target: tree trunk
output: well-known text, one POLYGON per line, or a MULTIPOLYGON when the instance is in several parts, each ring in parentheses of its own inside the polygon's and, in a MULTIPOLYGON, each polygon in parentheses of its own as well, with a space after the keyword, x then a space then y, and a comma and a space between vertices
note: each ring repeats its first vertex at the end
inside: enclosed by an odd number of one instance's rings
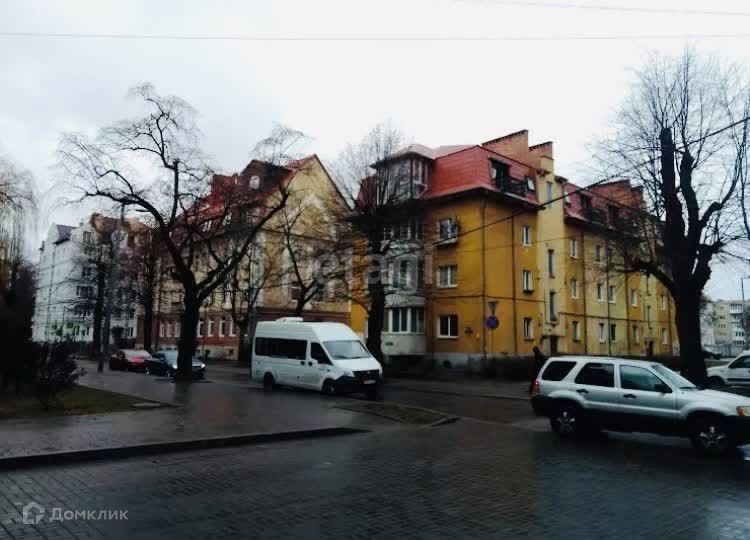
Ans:
POLYGON ((151 353, 152 347, 154 311, 153 292, 145 293, 144 301, 142 302, 143 312, 143 348, 151 353))
POLYGON ((106 279, 106 268, 102 265, 97 265, 97 270, 96 296, 93 314, 93 330, 91 356, 97 358, 98 362, 98 371, 103 371, 103 365, 104 361, 103 354, 101 350, 101 336, 103 313, 105 291, 106 279))
POLYGON ((382 335, 385 313, 385 290, 382 281, 378 281, 369 285, 369 289, 371 300, 368 322, 368 333, 366 345, 373 356, 383 365, 382 340, 382 335))
POLYGON ((183 381, 192 381, 192 360, 197 347, 197 326, 200 315, 200 302, 197 297, 195 290, 189 287, 184 288, 183 312, 181 316, 181 332, 178 344, 178 357, 177 362, 178 366, 176 378, 183 381))
POLYGON ((688 293, 682 294, 675 298, 675 320, 680 346, 680 358, 686 377, 696 384, 704 384, 706 380, 706 367, 701 343, 699 294, 688 293))
POLYGON ((305 305, 304 296, 300 290, 300 297, 296 302, 294 313, 295 316, 300 317, 303 315, 304 307, 305 305))

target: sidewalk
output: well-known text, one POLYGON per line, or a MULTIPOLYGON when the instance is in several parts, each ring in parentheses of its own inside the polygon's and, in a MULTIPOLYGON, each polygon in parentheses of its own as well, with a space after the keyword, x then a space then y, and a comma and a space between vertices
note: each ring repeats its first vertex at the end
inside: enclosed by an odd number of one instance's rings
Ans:
POLYGON ((383 418, 336 408, 339 398, 326 398, 314 393, 299 391, 283 391, 267 393, 253 387, 198 382, 187 385, 178 385, 168 380, 134 373, 105 371, 100 374, 86 366, 90 372, 79 381, 87 386, 134 395, 149 400, 172 404, 174 407, 119 413, 0 421, 0 458, 26 455, 108 448, 149 443, 167 443, 195 439, 255 433, 271 433, 346 427, 364 429, 393 424, 383 418))

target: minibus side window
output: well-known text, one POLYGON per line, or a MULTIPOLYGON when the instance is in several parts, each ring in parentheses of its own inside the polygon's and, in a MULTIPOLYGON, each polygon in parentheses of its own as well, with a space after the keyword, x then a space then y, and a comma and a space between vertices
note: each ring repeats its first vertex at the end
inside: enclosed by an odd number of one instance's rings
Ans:
POLYGON ((271 338, 256 338, 255 343, 255 354, 265 356, 291 358, 303 360, 306 358, 307 340, 271 338))

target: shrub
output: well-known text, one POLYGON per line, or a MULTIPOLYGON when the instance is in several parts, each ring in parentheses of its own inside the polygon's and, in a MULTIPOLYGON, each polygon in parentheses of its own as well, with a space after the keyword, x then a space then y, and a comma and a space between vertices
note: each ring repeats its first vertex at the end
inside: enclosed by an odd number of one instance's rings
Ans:
POLYGON ((61 394, 72 389, 75 385, 79 377, 85 374, 85 369, 79 368, 73 357, 74 346, 70 343, 64 341, 47 345, 37 348, 37 356, 33 376, 33 389, 36 396, 44 408, 48 409, 53 402, 59 403, 58 398, 61 394))

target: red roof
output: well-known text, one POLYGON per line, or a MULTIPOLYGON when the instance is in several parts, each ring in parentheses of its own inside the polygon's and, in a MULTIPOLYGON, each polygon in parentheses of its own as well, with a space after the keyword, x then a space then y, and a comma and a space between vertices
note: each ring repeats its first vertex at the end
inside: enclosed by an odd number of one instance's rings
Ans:
POLYGON ((587 222, 592 222, 591 218, 584 213, 581 195, 590 198, 592 209, 596 211, 605 212, 604 217, 608 219, 607 212, 609 206, 614 206, 625 209, 642 208, 643 204, 642 188, 636 186, 632 186, 628 180, 618 180, 595 185, 587 188, 566 181, 564 188, 568 193, 575 192, 568 197, 569 201, 565 205, 565 217, 587 222))
MULTIPOLYGON (((430 175, 428 190, 423 194, 422 199, 430 199, 481 187, 499 193, 503 192, 496 186, 492 176, 491 161, 503 162, 509 166, 511 181, 516 182, 525 186, 527 176, 534 177, 536 172, 533 168, 514 159, 497 153, 481 146, 470 146, 458 151, 437 158, 433 161, 433 165, 430 175)), ((537 202, 536 192, 525 190, 525 199, 532 202, 537 202)))

